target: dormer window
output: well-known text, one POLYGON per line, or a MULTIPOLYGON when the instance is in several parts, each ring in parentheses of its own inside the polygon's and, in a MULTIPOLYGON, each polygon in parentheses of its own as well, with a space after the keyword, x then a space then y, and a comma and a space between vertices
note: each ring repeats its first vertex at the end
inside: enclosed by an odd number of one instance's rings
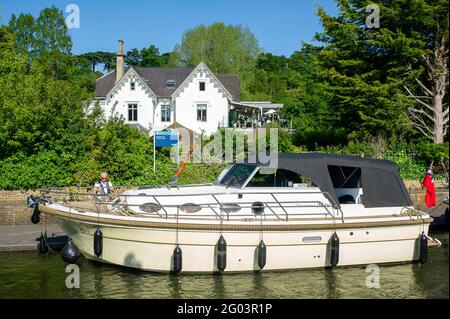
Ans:
POLYGON ((199 82, 199 91, 205 91, 205 82, 199 82))
POLYGON ((176 84, 176 81, 174 80, 167 80, 166 83, 166 88, 175 88, 176 84))
POLYGON ((133 90, 134 92, 135 88, 135 82, 131 82, 130 85, 130 90, 133 90))

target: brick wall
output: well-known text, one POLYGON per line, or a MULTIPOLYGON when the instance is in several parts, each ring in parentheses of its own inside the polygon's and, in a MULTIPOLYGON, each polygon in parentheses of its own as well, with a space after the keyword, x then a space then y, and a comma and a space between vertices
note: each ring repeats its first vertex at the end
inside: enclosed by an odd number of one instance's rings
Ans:
MULTIPOLYGON (((39 194, 39 191, 4 191, 0 190, 0 225, 27 225, 31 224, 31 219, 32 209, 27 207, 26 199, 29 194, 39 194)), ((431 212, 434 208, 428 209, 424 203, 425 190, 421 190, 420 182, 415 181, 405 181, 405 184, 409 192, 414 205, 419 209, 425 212, 431 212)), ((437 204, 441 203, 448 195, 448 191, 439 187, 439 183, 436 190, 437 204)), ((50 224, 55 223, 49 216, 48 223, 50 224)), ((41 220, 45 220, 45 215, 43 215, 41 220)))
MULTIPOLYGON (((0 226, 5 225, 31 225, 32 208, 27 208, 27 199, 28 195, 40 195, 40 190, 28 191, 10 191, 0 190, 0 226)), ((59 190, 62 192, 77 192, 81 193, 85 192, 92 193, 93 189, 64 188, 59 190)), ((45 221, 47 216, 47 224, 55 224, 51 217, 44 214, 41 217, 41 222, 45 221)), ((71 196, 65 195, 58 195, 54 194, 53 199, 61 201, 65 198, 67 199, 71 196)), ((119 193, 129 188, 118 188, 113 192, 119 193)))
POLYGON ((0 191, 0 225, 24 225, 31 224, 30 217, 31 219, 31 209, 27 208, 26 200, 28 193, 19 191, 0 191))

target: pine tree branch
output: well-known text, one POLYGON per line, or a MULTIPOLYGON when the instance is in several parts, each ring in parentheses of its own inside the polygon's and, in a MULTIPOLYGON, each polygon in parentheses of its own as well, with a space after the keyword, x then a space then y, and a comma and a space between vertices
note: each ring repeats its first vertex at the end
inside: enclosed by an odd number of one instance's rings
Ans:
POLYGON ((415 95, 410 91, 406 85, 403 85, 405 89, 406 89, 409 94, 409 97, 417 99, 428 99, 432 100, 432 97, 428 96, 419 96, 415 95))
POLYGON ((434 93, 425 86, 419 79, 415 77, 416 78, 414 78, 417 83, 424 89, 425 93, 429 93, 427 94, 432 97, 434 96, 434 93))
POLYGON ((416 109, 412 107, 408 109, 412 112, 414 112, 425 115, 428 118, 432 121, 434 122, 434 121, 433 117, 424 111, 425 110, 420 109, 416 109))
POLYGON ((416 121, 417 122, 413 121, 408 115, 407 117, 412 125, 417 129, 422 132, 425 136, 429 136, 429 134, 433 134, 432 130, 426 124, 423 119, 419 116, 410 111, 409 112, 410 114, 416 121), (425 131, 425 130, 429 132, 427 134, 425 131))
POLYGON ((428 96, 424 97, 421 97, 413 95, 411 91, 404 85, 404 87, 407 91, 409 94, 408 98, 412 98, 416 100, 416 101, 424 106, 428 109, 433 112, 434 110, 431 106, 424 102, 419 99, 421 98, 432 99, 432 98, 428 96))

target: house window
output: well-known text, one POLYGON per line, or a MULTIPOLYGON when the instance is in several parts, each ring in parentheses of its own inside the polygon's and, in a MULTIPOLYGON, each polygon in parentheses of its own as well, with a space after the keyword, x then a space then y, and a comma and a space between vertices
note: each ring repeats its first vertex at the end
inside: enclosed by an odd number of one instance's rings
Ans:
POLYGON ((170 105, 162 105, 161 108, 161 122, 170 122, 171 120, 171 109, 170 105))
POLYGON ((205 91, 205 82, 199 82, 199 90, 201 91, 205 91))
POLYGON ((135 82, 131 82, 130 85, 130 90, 135 90, 135 82))
POLYGON ((137 104, 128 104, 128 121, 131 122, 137 122, 138 120, 138 111, 137 104))
POLYGON ((197 104, 197 121, 204 122, 208 121, 207 120, 207 105, 205 104, 197 104))
POLYGON ((175 88, 176 84, 176 81, 174 80, 167 80, 166 83, 166 88, 175 88))

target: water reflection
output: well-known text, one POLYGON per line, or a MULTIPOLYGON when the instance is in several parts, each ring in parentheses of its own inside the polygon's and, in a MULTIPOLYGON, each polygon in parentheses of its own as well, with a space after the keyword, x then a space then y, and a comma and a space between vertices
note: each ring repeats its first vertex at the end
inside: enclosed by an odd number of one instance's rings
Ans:
POLYGON ((152 273, 88 261, 82 257, 78 263, 80 267, 80 289, 69 289, 65 287, 65 279, 70 274, 65 272, 66 265, 55 251, 46 256, 35 253, 0 253, 0 298, 24 297, 29 298, 448 298, 449 281, 448 276, 448 233, 438 234, 445 247, 429 249, 429 262, 425 265, 415 264, 405 264, 380 267, 380 289, 366 287, 367 272, 365 267, 347 267, 331 269, 317 269, 277 272, 260 272, 240 274, 192 275, 188 274, 174 275, 152 273))
POLYGON ((339 283, 338 276, 337 276, 335 271, 329 269, 325 269, 324 271, 325 283, 326 289, 325 290, 327 295, 326 298, 331 299, 336 298, 341 298, 338 287, 339 283))
POLYGON ((169 287, 171 294, 172 297, 177 299, 182 298, 182 292, 181 288, 180 279, 179 275, 172 275, 170 276, 169 277, 169 287))

